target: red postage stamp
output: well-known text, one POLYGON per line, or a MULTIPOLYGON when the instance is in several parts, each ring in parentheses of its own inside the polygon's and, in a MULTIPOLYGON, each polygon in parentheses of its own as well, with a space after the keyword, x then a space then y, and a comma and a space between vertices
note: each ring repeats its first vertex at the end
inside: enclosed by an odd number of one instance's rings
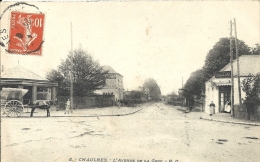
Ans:
POLYGON ((42 55, 42 45, 44 41, 43 40, 44 21, 45 15, 43 14, 30 13, 16 12, 11 12, 10 23, 10 31, 8 51, 10 53, 20 54, 33 55, 38 55, 38 56, 42 55))

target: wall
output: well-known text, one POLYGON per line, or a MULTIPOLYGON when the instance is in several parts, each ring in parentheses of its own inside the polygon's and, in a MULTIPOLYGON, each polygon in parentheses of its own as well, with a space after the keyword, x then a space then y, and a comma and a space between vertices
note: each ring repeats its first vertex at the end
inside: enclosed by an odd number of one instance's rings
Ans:
POLYGON ((218 87, 216 86, 212 86, 211 81, 210 83, 209 81, 205 83, 206 88, 205 89, 205 111, 206 113, 210 113, 210 109, 209 104, 210 106, 211 101, 213 101, 216 107, 215 108, 215 113, 218 113, 218 108, 219 104, 218 100, 219 96, 218 92, 219 94, 218 87))
MULTIPOLYGON (((239 97, 238 82, 238 78, 234 78, 234 105, 239 104, 239 97)), ((246 95, 244 91, 242 89, 242 82, 245 78, 246 80, 246 77, 240 77, 240 81, 241 91, 241 98, 244 99, 246 95)))
MULTIPOLYGON (((80 109, 96 107, 106 107, 115 105, 115 101, 114 101, 115 96, 113 95, 107 95, 109 96, 103 95, 99 95, 101 96, 85 97, 75 97, 74 95, 73 102, 73 108, 76 109, 80 109)), ((57 108, 61 110, 63 110, 65 109, 67 100, 71 97, 69 96, 59 96, 58 99, 57 104, 57 108)))

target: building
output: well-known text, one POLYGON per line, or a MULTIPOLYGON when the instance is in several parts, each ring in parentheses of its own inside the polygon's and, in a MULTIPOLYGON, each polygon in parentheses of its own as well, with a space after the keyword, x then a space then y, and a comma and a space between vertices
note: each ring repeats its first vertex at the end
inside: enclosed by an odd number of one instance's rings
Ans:
POLYGON ((18 66, 8 69, 2 72, 1 75, 0 81, 1 85, 1 90, 3 87, 8 88, 19 88, 28 89, 28 91, 23 98, 23 104, 26 104, 30 102, 32 103, 36 100, 54 100, 56 99, 56 95, 58 84, 58 83, 50 81, 18 65, 18 66))
MULTIPOLYGON (((205 112, 209 113, 210 112, 209 105, 212 100, 216 105, 215 109, 215 113, 223 112, 225 104, 227 101, 231 101, 231 64, 229 63, 205 83, 205 112)), ((241 84, 243 80, 247 78, 249 74, 256 74, 260 72, 260 55, 243 55, 239 57, 240 81, 241 84)), ((239 103, 239 94, 238 85, 237 64, 237 60, 234 60, 233 63, 234 88, 234 105, 240 104, 239 103)), ((244 93, 241 87, 241 94, 242 102, 245 97, 245 91, 244 93)))
POLYGON ((103 66, 103 69, 106 71, 108 71, 108 74, 106 74, 106 82, 105 86, 101 89, 100 90, 96 90, 95 93, 100 94, 111 94, 115 95, 115 100, 122 100, 123 98, 124 89, 123 84, 123 76, 115 71, 114 69, 109 66, 103 66))

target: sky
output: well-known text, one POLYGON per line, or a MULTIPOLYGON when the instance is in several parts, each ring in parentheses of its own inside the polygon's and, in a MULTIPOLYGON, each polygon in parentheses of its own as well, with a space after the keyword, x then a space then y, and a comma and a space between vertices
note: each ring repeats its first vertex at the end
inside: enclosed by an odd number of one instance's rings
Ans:
MULTIPOLYGON (((238 39, 243 40, 248 46, 253 47, 260 42, 260 2, 254 1, 179 1, 132 1, 128 2, 27 2, 36 6, 39 10, 45 14, 43 56, 26 56, 6 53, 4 48, 1 46, 1 63, 5 69, 20 65, 44 77, 46 73, 52 69, 56 69, 61 62, 61 60, 66 58, 71 48, 71 22, 72 24, 72 36, 73 48, 81 48, 89 52, 101 65, 109 65, 116 71, 125 77, 123 79, 125 90, 133 90, 142 85, 145 80, 150 77, 155 79, 161 89, 163 95, 176 91, 182 87, 182 77, 184 85, 192 72, 202 67, 208 52, 221 37, 229 37, 230 33, 230 26, 229 21, 236 18, 237 34, 238 39)), ((1 19, 1 30, 5 29, 9 30, 10 22, 9 11, 7 11, 1 19)), ((12 8, 23 12, 39 11, 36 8, 23 5, 12 8)), ((10 5, 15 2, 5 2, 1 4, 1 12, 10 5)))

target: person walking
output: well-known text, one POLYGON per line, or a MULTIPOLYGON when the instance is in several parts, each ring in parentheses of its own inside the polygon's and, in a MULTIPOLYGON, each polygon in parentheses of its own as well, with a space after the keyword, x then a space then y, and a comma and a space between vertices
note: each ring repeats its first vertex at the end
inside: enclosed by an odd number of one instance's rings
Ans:
POLYGON ((69 115, 70 105, 70 100, 68 99, 66 103, 66 107, 65 112, 64 114, 68 113, 69 115))
POLYGON ((212 116, 213 112, 214 114, 215 105, 212 100, 209 106, 210 106, 210 114, 208 115, 212 116))

